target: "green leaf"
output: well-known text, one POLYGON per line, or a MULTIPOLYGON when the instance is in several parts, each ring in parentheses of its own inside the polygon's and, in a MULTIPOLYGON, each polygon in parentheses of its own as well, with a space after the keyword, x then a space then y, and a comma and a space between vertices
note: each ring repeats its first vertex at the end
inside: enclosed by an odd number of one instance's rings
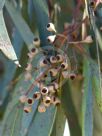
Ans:
MULTIPOLYGON (((1 106, 0 108, 3 108, 2 111, 4 110, 7 102, 6 102, 8 98, 9 91, 8 91, 10 87, 10 81, 13 79, 15 71, 16 71, 16 66, 2 54, 0 54, 0 61, 3 63, 0 65, 4 65, 2 66, 4 70, 4 71, 0 77, 0 92, 1 102, 1 106), (12 68, 12 72, 11 70, 12 68)), ((20 58, 21 51, 23 43, 21 37, 20 37, 18 32, 15 30, 13 34, 12 41, 13 47, 16 52, 18 57, 20 58)), ((1 26, 0 32, 1 30, 0 36, 1 34, 4 38, 5 39, 6 37, 6 41, 8 37, 9 38, 7 35, 7 30, 6 32, 5 24, 3 24, 4 22, 3 16, 0 16, 1 22, 0 20, 1 26)))
POLYGON ((2 11, 0 11, 0 48, 1 50, 6 56, 7 57, 12 60, 13 60, 15 64, 16 62, 19 67, 19 62, 17 61, 17 57, 15 53, 14 49, 9 38, 6 28, 4 20, 2 11))
POLYGON ((30 50, 31 47, 29 46, 32 46, 33 42, 34 36, 29 27, 21 15, 16 8, 15 9, 11 2, 7 0, 5 4, 7 10, 15 26, 19 32, 22 38, 27 45, 30 50))
POLYGON ((18 104, 16 105, 15 105, 8 115, 6 120, 5 123, 2 136, 17 136, 20 135, 18 136, 22 135, 20 134, 21 124, 22 119, 23 111, 20 105, 18 104))
POLYGON ((96 37, 99 44, 100 49, 102 50, 102 37, 97 27, 96 26, 96 31, 95 32, 97 37, 96 37))
POLYGON ((62 136, 64 132, 65 125, 66 117, 62 108, 60 104, 57 108, 56 118, 54 123, 53 128, 51 135, 52 136, 62 136))
POLYGON ((46 0, 40 1, 42 0, 33 0, 34 9, 36 16, 37 23, 38 25, 40 38, 44 46, 48 44, 46 39, 49 33, 46 29, 46 26, 49 22, 48 13, 48 9, 46 0))
POLYGON ((102 134, 102 112, 100 111, 98 105, 97 107, 97 103, 95 97, 94 98, 94 102, 93 105, 94 103, 93 114, 94 119, 93 122, 93 136, 101 136, 102 134))
MULTIPOLYGON (((79 98, 75 96, 74 98, 73 95, 71 93, 72 91, 70 87, 69 86, 68 80, 63 86, 62 97, 62 105, 66 116, 68 121, 70 132, 71 136, 77 136, 75 135, 82 136, 81 131, 80 123, 79 122, 78 118, 78 114, 77 114, 75 106, 73 102, 73 99, 77 99, 75 100, 79 102, 81 100, 79 98)), ((76 92, 76 88, 74 88, 73 92, 73 94, 75 90, 76 92)), ((77 106, 79 106, 78 104, 77 106)))
MULTIPOLYGON (((8 136, 12 136, 16 134, 16 132, 18 136, 19 135, 19 136, 23 134, 20 134, 21 133, 23 128, 24 128, 25 120, 24 122, 23 117, 26 115, 23 113, 23 109, 24 105, 21 105, 19 101, 19 98, 22 94, 22 90, 24 94, 24 92, 26 92, 31 85, 31 81, 25 82, 24 80, 24 76, 23 74, 20 78, 19 76, 20 79, 16 86, 14 90, 14 92, 10 98, 11 98, 11 100, 8 105, 7 108, 6 112, 5 113, 3 124, 3 135, 6 136, 8 133, 8 136), (20 127, 19 126, 23 126, 21 127, 20 127), (18 127, 20 128, 18 129, 18 127)), ((34 114, 35 110, 36 112, 37 104, 32 108, 34 108, 32 114, 30 115, 34 114)), ((26 128, 28 128, 31 121, 32 120, 29 120, 26 125, 26 128)), ((31 93, 35 93, 33 92, 36 91, 36 87, 35 90, 31 93)), ((26 118, 30 119, 30 118, 26 116, 26 118)))
MULTIPOLYGON (((14 76, 16 70, 16 66, 10 61, 9 62, 6 58, 5 59, 3 55, 0 55, 0 60, 3 62, 4 66, 4 72, 1 78, 0 83, 0 91, 1 89, 0 94, 2 103, 3 105, 3 102, 7 100, 7 95, 9 94, 8 90, 9 90, 11 84, 10 83, 14 76), (12 68, 12 72, 11 70, 12 68)), ((20 36, 18 31, 16 30, 15 29, 14 35, 12 39, 12 42, 14 46, 14 50, 15 48, 17 55, 18 53, 19 59, 20 57, 23 44, 23 42, 20 36)), ((4 104, 3 107, 4 109, 4 104)))
POLYGON ((52 131, 53 126, 56 114, 56 108, 51 106, 52 107, 49 107, 45 113, 42 113, 36 112, 36 114, 33 118, 32 122, 29 128, 28 133, 26 136, 33 136, 34 134, 34 133, 38 136, 50 136, 50 135, 52 131))
POLYGON ((92 81, 93 89, 96 100, 98 107, 102 113, 102 97, 101 92, 102 94, 101 90, 102 91, 100 88, 100 81, 99 74, 99 70, 97 65, 92 64, 91 67, 91 68, 93 72, 92 71, 93 76, 92 77, 92 81))
POLYGON ((84 76, 84 91, 82 101, 82 136, 93 136, 93 102, 92 87, 92 80, 91 75, 92 77, 91 72, 89 60, 88 62, 86 58, 84 61, 84 74, 83 72, 84 76))

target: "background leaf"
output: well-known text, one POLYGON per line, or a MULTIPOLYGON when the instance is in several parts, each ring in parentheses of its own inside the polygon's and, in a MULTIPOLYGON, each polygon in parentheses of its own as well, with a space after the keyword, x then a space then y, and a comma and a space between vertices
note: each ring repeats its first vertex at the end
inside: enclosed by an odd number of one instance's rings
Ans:
POLYGON ((92 136, 93 134, 93 103, 92 88, 92 84, 91 75, 91 71, 89 65, 90 64, 85 58, 84 63, 84 79, 85 77, 84 82, 84 89, 83 96, 82 111, 82 135, 84 136, 88 135, 86 136, 92 136))
POLYGON ((1 11, 5 3, 5 0, 0 0, 0 9, 1 11))

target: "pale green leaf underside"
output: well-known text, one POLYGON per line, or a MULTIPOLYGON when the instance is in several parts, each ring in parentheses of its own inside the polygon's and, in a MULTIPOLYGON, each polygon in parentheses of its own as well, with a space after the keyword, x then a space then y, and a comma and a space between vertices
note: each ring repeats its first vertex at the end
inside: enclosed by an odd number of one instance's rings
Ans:
POLYGON ((17 56, 16 55, 13 47, 9 38, 6 28, 4 20, 2 11, 0 11, 0 48, 1 50, 6 56, 7 57, 12 60, 17 60, 17 56))

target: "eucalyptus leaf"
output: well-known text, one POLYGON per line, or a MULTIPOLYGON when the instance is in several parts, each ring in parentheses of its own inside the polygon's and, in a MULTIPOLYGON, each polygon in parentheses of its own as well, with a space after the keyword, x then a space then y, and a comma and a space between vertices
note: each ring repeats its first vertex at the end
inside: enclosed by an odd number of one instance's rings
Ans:
MULTIPOLYGON (((14 90, 14 92, 10 98, 11 98, 9 103, 7 107, 7 109, 5 113, 3 124, 3 135, 6 136, 8 133, 8 136, 12 136, 16 134, 14 133, 17 133, 17 135, 21 135, 22 136, 21 132, 22 134, 23 125, 21 124, 25 123, 23 119, 24 114, 23 113, 24 104, 23 106, 19 101, 19 99, 23 92, 24 94, 30 86, 31 85, 31 81, 25 82, 24 79, 24 75, 22 74, 23 75, 19 77, 19 81, 16 86, 14 90), (8 122, 10 123, 7 123, 8 122)), ((37 104, 36 106, 35 104, 35 110, 36 108, 37 104)))
MULTIPOLYGON (((73 136, 79 135, 77 136, 82 136, 81 127, 79 122, 78 117, 75 106, 73 102, 73 99, 75 99, 79 101, 76 96, 74 98, 71 94, 71 90, 72 91, 69 85, 68 81, 63 85, 62 98, 62 103, 63 109, 67 118, 69 126, 70 131, 70 135, 73 136)), ((76 91, 75 89, 74 91, 76 91)))
POLYGON ((15 61, 13 62, 19 66, 21 65, 19 63, 16 55, 13 47, 9 38, 6 28, 4 20, 2 11, 0 11, 0 48, 1 50, 6 56, 7 57, 12 60, 15 61))
MULTIPOLYGON (((91 68, 93 72, 91 73, 93 74, 92 78, 92 82, 94 93, 98 107, 102 113, 102 91, 100 87, 100 83, 99 72, 97 71, 99 71, 98 67, 94 65, 93 65, 91 68), (94 70, 93 67, 94 66, 94 70)), ((102 80, 102 79, 101 78, 101 80, 102 80)))
POLYGON ((42 0, 33 0, 34 9, 36 16, 37 20, 36 18, 37 22, 38 25, 40 38, 43 44, 41 45, 45 46, 48 45, 47 41, 46 37, 47 39, 47 37, 50 33, 46 30, 46 27, 49 22, 49 17, 48 19, 49 14, 48 13, 48 9, 46 0, 40 1, 42 0))
POLYGON ((82 101, 83 99, 82 106, 82 136, 93 136, 93 102, 92 87, 92 82, 91 78, 92 80, 91 70, 89 66, 90 64, 85 58, 84 63, 84 75, 83 73, 84 77, 84 86, 83 90, 84 89, 83 97, 82 101))
POLYGON ((19 102, 17 105, 15 105, 8 115, 4 125, 3 133, 2 136, 17 136, 20 135, 18 136, 22 135, 20 134, 21 124, 23 112, 22 108, 20 108, 19 102))
POLYGON ((14 7, 10 1, 6 1, 5 5, 8 12, 15 26, 19 32, 22 38, 27 45, 30 50, 31 47, 29 46, 33 44, 33 42, 34 36, 29 27, 25 21, 22 16, 18 11, 15 7, 14 9, 14 7))
POLYGON ((45 113, 42 113, 36 112, 36 115, 34 117, 30 127, 29 128, 28 134, 25 136, 33 136, 34 134, 34 133, 38 136, 50 136, 50 135, 52 131, 53 126, 56 114, 56 108, 51 106, 52 107, 49 107, 45 113))
POLYGON ((57 107, 57 109, 56 118, 53 126, 53 130, 52 131, 51 136, 63 136, 65 126, 66 118, 66 117, 62 108, 61 105, 57 107))

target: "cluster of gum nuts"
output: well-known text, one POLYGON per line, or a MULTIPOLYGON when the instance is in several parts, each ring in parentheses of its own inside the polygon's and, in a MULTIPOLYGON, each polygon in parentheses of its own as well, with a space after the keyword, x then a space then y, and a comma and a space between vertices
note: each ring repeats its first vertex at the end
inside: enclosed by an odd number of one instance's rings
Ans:
MULTIPOLYGON (((60 99, 58 98, 59 84, 59 77, 62 76, 64 80, 69 78, 73 80, 76 76, 76 74, 69 72, 70 70, 70 66, 68 63, 67 56, 64 54, 62 54, 58 52, 54 55, 48 56, 44 55, 44 57, 39 61, 39 65, 40 69, 43 68, 47 70, 41 72, 38 76, 36 80, 35 78, 35 83, 39 90, 40 91, 34 92, 34 93, 32 97, 28 97, 28 95, 21 95, 19 99, 21 103, 27 104, 28 105, 24 107, 24 111, 27 113, 31 112, 32 111, 32 107, 33 103, 37 100, 40 100, 40 104, 38 106, 38 111, 41 112, 45 112, 48 107, 52 105, 54 105, 56 106, 60 104, 60 99), (49 74, 52 80, 49 83, 45 84, 45 79, 46 81, 49 74)), ((28 63, 26 68, 25 69, 25 79, 26 81, 31 80, 32 76, 31 72, 32 70, 32 60, 33 60, 35 55, 39 53, 40 40, 39 38, 35 38, 33 42, 35 46, 36 47, 32 48, 28 54, 29 58, 29 63, 28 63)), ((56 32, 55 28, 53 23, 49 23, 47 26, 47 30, 52 32, 52 31, 56 32)), ((54 41, 56 36, 54 35, 47 37, 48 41, 50 41, 50 43, 54 43, 52 42, 54 41)))

